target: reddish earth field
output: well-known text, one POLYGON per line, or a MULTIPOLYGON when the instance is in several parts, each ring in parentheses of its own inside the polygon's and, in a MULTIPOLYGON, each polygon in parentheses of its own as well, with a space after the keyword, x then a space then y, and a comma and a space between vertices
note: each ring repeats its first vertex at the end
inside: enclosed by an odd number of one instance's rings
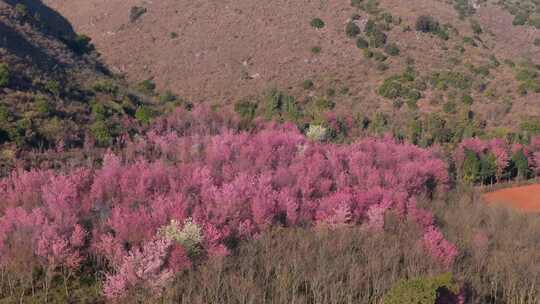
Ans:
POLYGON ((522 211, 534 213, 540 212, 540 183, 535 185, 531 185, 504 189, 485 194, 484 199, 490 204, 496 204, 508 206, 522 211))

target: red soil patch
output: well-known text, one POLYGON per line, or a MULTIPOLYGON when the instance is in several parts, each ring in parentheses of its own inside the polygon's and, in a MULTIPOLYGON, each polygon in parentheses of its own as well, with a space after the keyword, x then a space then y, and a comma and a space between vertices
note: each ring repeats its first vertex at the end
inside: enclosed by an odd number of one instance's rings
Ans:
POLYGON ((484 199, 490 204, 497 204, 511 207, 522 211, 534 213, 540 212, 540 184, 533 185, 504 189, 485 194, 484 199))

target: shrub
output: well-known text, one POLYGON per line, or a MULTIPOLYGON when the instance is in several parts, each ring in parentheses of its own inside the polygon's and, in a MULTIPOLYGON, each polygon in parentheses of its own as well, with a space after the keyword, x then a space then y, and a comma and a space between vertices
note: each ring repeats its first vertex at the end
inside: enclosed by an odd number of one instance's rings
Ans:
POLYGON ((172 92, 170 90, 166 90, 160 97, 160 102, 163 103, 169 103, 174 102, 178 100, 178 96, 176 95, 172 92))
POLYGON ((350 38, 354 38, 361 32, 359 27, 353 22, 348 22, 345 29, 346 35, 350 38))
POLYGON ((314 18, 310 23, 312 27, 319 29, 323 28, 325 26, 325 22, 322 19, 318 18, 314 18))
POLYGON ((386 44, 387 40, 387 35, 383 32, 380 30, 376 28, 377 29, 373 30, 369 36, 369 45, 375 48, 379 48, 384 46, 386 44))
POLYGON ((10 73, 7 64, 2 63, 1 65, 0 63, 0 88, 8 86, 10 81, 10 73))
POLYGON ((382 62, 386 61, 388 57, 383 54, 384 53, 378 52, 374 52, 373 58, 377 61, 382 62))
POLYGON ((536 38, 534 41, 534 45, 536 46, 540 46, 540 37, 536 38))
POLYGON ((356 46, 361 49, 367 49, 369 47, 369 43, 364 38, 360 37, 358 37, 356 41, 356 46))
POLYGON ((400 51, 399 47, 394 43, 390 43, 385 46, 384 50, 387 54, 391 56, 395 56, 399 55, 400 51))
POLYGON ((321 53, 321 47, 317 46, 315 46, 311 48, 311 52, 314 54, 318 54, 321 53))
POLYGON ((312 89, 314 86, 314 84, 312 80, 306 79, 308 80, 305 80, 302 84, 303 89, 308 90, 312 89))
POLYGON ((150 108, 146 106, 140 106, 137 110, 135 114, 135 118, 141 123, 145 124, 149 124, 152 120, 155 115, 154 111, 150 108))
POLYGON ((245 119, 246 120, 252 120, 255 116, 258 105, 255 103, 248 100, 243 100, 236 103, 235 102, 234 108, 235 112, 239 114, 241 118, 245 119))
POLYGON ((91 38, 85 35, 79 34, 75 36, 75 38, 69 44, 70 48, 76 53, 81 55, 89 53, 95 50, 95 48, 91 43, 91 38))
POLYGON ((169 35, 171 39, 175 39, 179 37, 178 33, 176 32, 171 32, 169 35))
POLYGON ((518 13, 514 18, 512 24, 515 26, 521 26, 526 24, 528 20, 528 15, 522 13, 518 13))
POLYGON ((54 80, 50 80, 45 83, 45 89, 52 94, 56 96, 60 96, 61 92, 61 85, 59 81, 54 80))
POLYGON ((462 97, 462 102, 467 105, 472 105, 474 101, 472 97, 468 94, 463 94, 462 97))
POLYGON ((152 79, 146 79, 138 84, 136 88, 140 93, 151 96, 154 95, 155 95, 156 84, 154 83, 152 79))
POLYGON ((480 35, 483 31, 481 25, 475 20, 471 20, 471 26, 472 30, 475 35, 480 35))
MULTIPOLYGON (((402 304, 406 303, 425 304, 444 303, 440 300, 449 298, 447 297, 457 298, 452 302, 457 303, 457 299, 460 287, 454 280, 451 273, 447 273, 433 277, 422 277, 414 279, 401 281, 394 286, 385 296, 383 300, 383 304, 402 304)), ((446 303, 453 303, 451 302, 443 302, 446 303)))
POLYGON ((130 12, 129 19, 132 23, 136 21, 141 17, 147 12, 147 9, 143 7, 136 6, 132 6, 134 7, 131 7, 130 12))
POLYGON ((113 137, 110 131, 110 129, 106 122, 102 120, 97 120, 97 121, 93 123, 90 127, 90 131, 99 146, 107 146, 111 144, 113 137))
POLYGON ((448 114, 455 114, 456 112, 456 106, 455 102, 451 101, 449 101, 443 105, 443 111, 448 114))
POLYGON ((440 26, 438 21, 437 21, 432 17, 423 15, 419 17, 418 16, 415 27, 417 31, 418 31, 426 33, 436 33, 440 30, 440 26))
POLYGON ((119 92, 119 88, 112 80, 106 79, 101 79, 95 82, 93 86, 93 90, 96 92, 104 93, 108 94, 115 95, 119 92))
POLYGON ((37 112, 46 117, 50 115, 53 111, 54 107, 53 106, 47 99, 42 97, 38 97, 35 101, 35 107, 37 111, 37 112))

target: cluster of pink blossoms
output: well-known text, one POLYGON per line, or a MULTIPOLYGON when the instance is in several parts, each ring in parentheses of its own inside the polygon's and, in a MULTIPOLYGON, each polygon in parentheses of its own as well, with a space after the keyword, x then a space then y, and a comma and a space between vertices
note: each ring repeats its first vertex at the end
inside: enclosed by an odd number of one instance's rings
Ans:
POLYGON ((448 183, 447 164, 433 152, 408 144, 397 143, 391 138, 366 138, 348 145, 311 142, 292 125, 265 125, 250 132, 236 132, 227 127, 227 121, 198 123, 192 118, 181 119, 174 116, 157 124, 155 129, 145 137, 129 143, 121 153, 104 155, 102 166, 83 168, 66 172, 40 171, 14 171, 11 176, 0 181, 0 195, 3 199, 0 221, 0 264, 8 269, 17 260, 23 259, 27 265, 37 265, 49 271, 76 271, 85 258, 104 261, 109 272, 104 285, 104 293, 111 298, 121 297, 135 285, 159 292, 177 272, 190 266, 189 254, 185 244, 161 237, 158 231, 173 221, 183 225, 188 219, 200 228, 202 252, 208 256, 227 255, 229 240, 246 240, 256 236, 273 226, 364 225, 373 229, 384 229, 384 213, 389 212, 416 220, 426 233, 422 241, 429 254, 449 267, 457 254, 456 248, 446 240, 435 226, 432 215, 416 206, 417 197, 427 197, 448 183))

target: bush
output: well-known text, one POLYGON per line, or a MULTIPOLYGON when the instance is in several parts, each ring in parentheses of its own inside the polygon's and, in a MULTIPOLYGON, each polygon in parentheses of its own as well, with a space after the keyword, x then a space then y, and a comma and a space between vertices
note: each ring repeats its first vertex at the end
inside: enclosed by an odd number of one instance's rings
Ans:
POLYGON ((456 106, 455 102, 451 101, 449 101, 443 105, 443 111, 448 114, 455 114, 456 112, 456 106))
POLYGON ((111 80, 107 79, 103 79, 96 81, 93 86, 93 90, 96 92, 104 93, 112 95, 116 95, 119 91, 119 87, 111 80))
POLYGON ((236 103, 235 102, 234 108, 235 112, 239 114, 242 119, 247 120, 252 120, 255 116, 258 105, 255 103, 248 100, 243 100, 236 103))
POLYGON ((522 26, 526 24, 528 20, 528 15, 520 13, 515 16, 512 23, 515 26, 522 26))
POLYGON ((156 84, 154 83, 152 79, 146 79, 138 84, 136 88, 140 93, 151 96, 155 95, 156 84))
POLYGON ((95 48, 91 43, 91 38, 85 35, 79 34, 80 35, 76 35, 74 39, 68 44, 71 49, 76 53, 80 55, 86 54, 91 52, 95 50, 95 48))
POLYGON ((143 15, 147 12, 147 9, 143 7, 135 6, 133 6, 132 8, 131 6, 129 18, 132 23, 138 20, 143 15))
POLYGON ((540 46, 540 37, 536 38, 534 41, 534 45, 536 46, 540 46))
POLYGON ((375 48, 379 48, 384 46, 386 44, 387 40, 387 35, 383 32, 377 28, 376 28, 370 33, 369 38, 369 45, 375 48))
POLYGON ((472 105, 474 101, 472 97, 468 94, 463 94, 462 98, 462 102, 467 105, 472 105))
POLYGON ((167 103, 174 102, 178 100, 178 96, 174 94, 174 93, 169 90, 166 90, 160 97, 160 102, 163 103, 167 103))
POLYGON ((440 30, 440 26, 438 21, 437 21, 432 17, 423 15, 419 17, 418 16, 415 27, 417 31, 418 31, 426 33, 436 33, 440 30))
POLYGON ((400 54, 400 50, 398 46, 394 43, 389 43, 391 44, 387 44, 384 49, 385 53, 391 56, 396 56, 400 54))
POLYGON ((353 22, 349 22, 346 26, 346 35, 350 38, 354 38, 361 32, 359 27, 353 22))
POLYGON ((152 120, 152 119, 155 115, 154 111, 153 110, 146 106, 140 106, 137 110, 135 114, 135 118, 141 123, 145 124, 149 124, 152 120))
POLYGON ((449 298, 447 297, 457 298, 457 294, 459 293, 459 285, 455 282, 451 273, 447 273, 433 277, 422 277, 414 279, 401 281, 394 286, 385 296, 383 300, 383 304, 403 304, 407 303, 422 304, 444 303, 440 300, 449 298))
POLYGON ((325 22, 321 19, 319 18, 313 18, 315 19, 312 19, 311 23, 310 23, 312 27, 319 29, 323 28, 325 26, 325 22))
POLYGON ((364 38, 360 37, 358 37, 356 41, 356 46, 361 49, 367 49, 369 47, 369 43, 364 38))
POLYGON ((479 35, 483 32, 481 25, 476 20, 472 20, 471 23, 471 27, 473 31, 474 34, 479 35))
POLYGON ((112 142, 112 133, 111 135, 110 129, 106 122, 102 120, 96 120, 90 127, 90 131, 99 146, 107 146, 111 144, 112 142))
POLYGON ((302 86, 305 90, 309 90, 313 88, 314 86, 314 85, 313 81, 308 79, 309 80, 305 80, 302 84, 302 86))
POLYGON ((311 48, 311 52, 314 54, 318 54, 321 53, 321 47, 317 46, 315 46, 311 48))
POLYGON ((7 64, 0 64, 0 88, 8 86, 10 81, 10 73, 7 64))

